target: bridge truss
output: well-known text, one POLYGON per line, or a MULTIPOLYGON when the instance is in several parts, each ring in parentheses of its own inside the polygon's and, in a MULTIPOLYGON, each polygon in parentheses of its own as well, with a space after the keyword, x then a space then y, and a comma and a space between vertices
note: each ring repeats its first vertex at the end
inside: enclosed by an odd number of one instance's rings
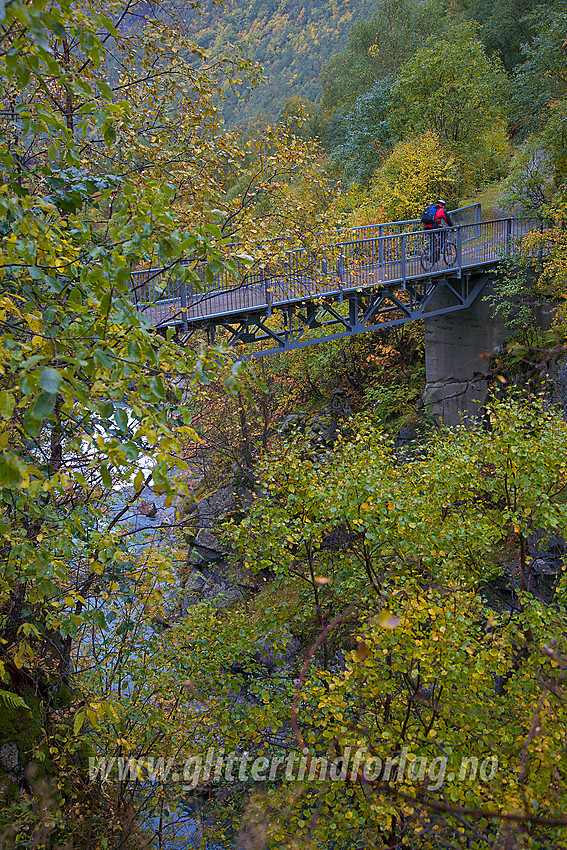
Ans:
POLYGON ((471 305, 482 290, 486 275, 443 277, 410 283, 402 290, 395 287, 384 286, 371 290, 338 293, 313 300, 278 306, 279 321, 273 321, 273 314, 252 315, 218 320, 209 326, 210 337, 214 341, 216 327, 222 328, 228 333, 228 345, 245 345, 253 343, 258 346, 252 356, 259 357, 292 350, 365 332, 379 330, 417 320, 463 309, 471 305), (442 307, 438 306, 440 299, 435 296, 444 294, 442 307), (437 306, 430 307, 432 300, 437 306), (317 335, 309 333, 315 330, 317 335))

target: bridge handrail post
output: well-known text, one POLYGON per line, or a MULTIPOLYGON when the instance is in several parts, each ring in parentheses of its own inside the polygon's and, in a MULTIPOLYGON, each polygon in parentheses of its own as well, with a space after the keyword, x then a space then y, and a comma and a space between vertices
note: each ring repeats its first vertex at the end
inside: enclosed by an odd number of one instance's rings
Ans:
POLYGON ((379 266, 381 271, 383 270, 384 262, 384 226, 381 224, 378 229, 379 237, 378 257, 379 261, 379 266))
POLYGON ((344 264, 344 249, 342 244, 340 247, 340 252, 339 256, 337 260, 337 273, 339 280, 339 289, 342 293, 343 284, 344 264))
POLYGON ((270 299, 271 294, 269 288, 269 276, 266 276, 265 271, 262 266, 260 269, 260 280, 264 287, 264 292, 266 304, 267 311, 267 315, 271 317, 272 311, 272 307, 270 299))
POLYGON ((187 286, 186 281, 184 278, 180 285, 180 291, 181 309, 183 321, 183 328, 184 332, 188 332, 188 324, 187 301, 187 286))
POLYGON ((457 226, 457 263, 460 277, 462 270, 462 252, 463 234, 463 230, 462 226, 457 226))
POLYGON ((406 290, 407 264, 407 236, 404 232, 401 236, 401 262, 402 284, 402 288, 406 290))
POLYGON ((509 217, 506 221, 506 252, 509 256, 511 252, 512 230, 512 218, 509 217))

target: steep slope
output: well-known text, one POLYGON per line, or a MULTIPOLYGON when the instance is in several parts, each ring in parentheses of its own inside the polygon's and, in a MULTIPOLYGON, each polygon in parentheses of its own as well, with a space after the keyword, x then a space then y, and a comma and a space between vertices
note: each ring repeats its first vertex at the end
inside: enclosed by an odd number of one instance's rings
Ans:
POLYGON ((318 99, 321 93, 319 74, 323 63, 343 48, 350 28, 358 20, 371 17, 376 7, 375 0, 227 0, 222 6, 211 0, 203 0, 200 15, 191 10, 186 19, 195 41, 215 56, 235 47, 251 58, 262 64, 267 81, 251 92, 247 103, 239 104, 232 98, 227 101, 225 115, 230 123, 244 121, 262 109, 276 118, 288 97, 298 94, 313 101, 318 99))

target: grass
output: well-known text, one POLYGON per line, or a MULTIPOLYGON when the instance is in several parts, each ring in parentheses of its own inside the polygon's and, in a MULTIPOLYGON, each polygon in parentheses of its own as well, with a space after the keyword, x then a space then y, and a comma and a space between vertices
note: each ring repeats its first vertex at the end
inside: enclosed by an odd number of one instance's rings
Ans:
POLYGON ((499 205, 502 197, 504 185, 504 179, 490 183, 482 188, 476 195, 461 201, 460 206, 465 206, 477 203, 481 203, 482 207, 482 221, 489 221, 502 216, 502 211, 499 205))

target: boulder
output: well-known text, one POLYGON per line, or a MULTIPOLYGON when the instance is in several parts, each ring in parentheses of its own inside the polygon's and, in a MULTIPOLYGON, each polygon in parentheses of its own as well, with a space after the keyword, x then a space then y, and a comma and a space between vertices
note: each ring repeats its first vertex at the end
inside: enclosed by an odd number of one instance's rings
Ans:
POLYGON ((539 529, 528 536, 527 541, 528 552, 534 558, 540 558, 557 560, 563 557, 567 551, 567 544, 565 540, 561 535, 543 530, 539 529))
POLYGON ((231 485, 219 489, 209 496, 199 501, 197 505, 198 523, 199 527, 203 529, 211 529, 221 517, 236 508, 237 498, 238 494, 235 486, 231 485))
POLYGON ((530 565, 531 574, 543 576, 556 576, 560 574, 562 570, 562 562, 554 559, 547 559, 539 558, 532 561, 530 565))
POLYGON ((184 590, 186 594, 191 594, 200 593, 206 583, 206 579, 200 571, 194 570, 188 577, 184 585, 184 590))
POLYGON ((243 592, 241 588, 229 580, 226 565, 222 564, 216 569, 207 570, 201 573, 196 570, 191 574, 185 586, 183 596, 180 603, 180 612, 182 616, 186 614, 192 606, 202 601, 211 601, 218 610, 228 607, 243 599, 243 592))
POLYGON ((279 430, 280 435, 285 436, 292 434, 297 429, 302 432, 305 430, 306 420, 306 414, 302 411, 288 415, 283 421, 279 427, 278 432, 279 430))
POLYGON ((195 537, 193 550, 192 554, 195 553, 204 561, 209 562, 215 562, 223 559, 224 555, 226 554, 226 550, 215 535, 206 528, 200 528, 195 537))
POLYGON ((353 411, 345 395, 344 389, 339 388, 334 390, 331 398, 330 407, 333 417, 338 418, 346 418, 351 415, 352 415, 353 411))

